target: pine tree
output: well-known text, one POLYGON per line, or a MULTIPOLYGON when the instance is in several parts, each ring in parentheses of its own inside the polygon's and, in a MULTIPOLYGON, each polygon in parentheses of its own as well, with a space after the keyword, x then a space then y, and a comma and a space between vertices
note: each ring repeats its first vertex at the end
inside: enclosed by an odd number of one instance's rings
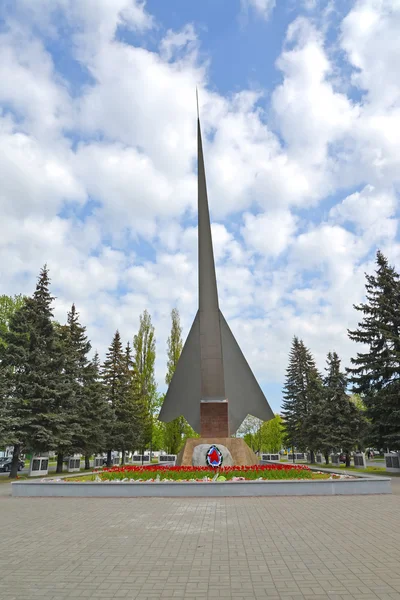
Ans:
MULTIPOLYGON (((167 354, 168 358, 167 365, 167 371, 165 379, 166 384, 169 385, 171 381, 179 360, 183 348, 182 333, 179 311, 175 308, 171 312, 171 320, 172 322, 170 335, 167 341, 167 354)), ((167 451, 172 454, 177 454, 180 448, 187 423, 184 417, 180 416, 170 422, 165 424, 165 443, 167 451)))
POLYGON ((378 250, 376 259, 377 267, 374 275, 366 275, 366 302, 353 307, 363 315, 356 330, 348 331, 350 339, 368 346, 366 351, 357 353, 356 358, 350 359, 353 367, 347 370, 351 375, 350 381, 354 384, 353 390, 362 395, 366 408, 367 416, 371 421, 371 435, 375 444, 379 446, 383 445, 394 448, 400 446, 400 277, 393 267, 389 266, 387 258, 378 250))
POLYGON ((106 441, 107 449, 107 466, 111 466, 112 449, 116 449, 116 441, 115 437, 117 424, 117 412, 123 396, 125 392, 126 378, 126 359, 124 355, 120 334, 117 329, 107 353, 102 368, 102 378, 104 386, 106 400, 109 406, 110 418, 106 441))
POLYGON ((60 351, 63 356, 63 370, 64 392, 58 407, 59 412, 63 414, 64 434, 57 449, 57 473, 62 472, 64 455, 82 450, 85 436, 82 430, 82 415, 85 411, 83 393, 86 370, 89 363, 88 354, 92 348, 86 334, 86 328, 79 323, 79 315, 73 303, 71 309, 68 313, 66 326, 57 326, 60 351))
POLYGON ((302 450, 310 449, 312 453, 318 448, 320 427, 319 419, 320 415, 320 405, 322 397, 322 381, 310 351, 306 348, 302 340, 294 337, 289 357, 289 365, 287 369, 284 390, 283 414, 285 435, 288 444, 302 450))
POLYGON ((134 351, 133 366, 134 370, 133 387, 137 430, 136 445, 143 452, 150 443, 151 447, 153 415, 157 400, 157 391, 154 368, 156 355, 154 330, 149 313, 145 310, 140 317, 140 324, 138 334, 134 336, 133 347, 134 351))
POLYGON ((13 418, 14 457, 10 477, 16 477, 19 456, 22 446, 31 451, 38 452, 51 450, 56 447, 63 435, 63 416, 58 413, 58 405, 64 390, 60 377, 62 366, 62 357, 58 350, 54 328, 52 322, 52 297, 49 290, 49 278, 46 265, 41 271, 33 297, 25 299, 24 303, 12 316, 9 323, 9 331, 4 334, 5 346, 2 346, 1 353, 2 368, 8 368, 9 379, 7 385, 8 405, 13 418))
POLYGON ((347 380, 346 376, 340 369, 340 360, 336 352, 327 354, 327 360, 326 375, 324 379, 324 398, 322 416, 322 425, 320 439, 320 448, 324 453, 326 457, 331 450, 338 452, 343 451, 346 455, 346 466, 350 466, 350 453, 358 443, 359 444, 363 426, 363 418, 361 412, 347 394, 347 380))

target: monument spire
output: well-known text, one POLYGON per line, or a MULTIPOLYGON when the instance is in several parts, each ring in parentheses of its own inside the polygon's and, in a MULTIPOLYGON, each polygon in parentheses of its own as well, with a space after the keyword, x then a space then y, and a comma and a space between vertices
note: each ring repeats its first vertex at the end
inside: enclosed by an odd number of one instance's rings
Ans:
POLYGON ((223 368, 221 333, 219 313, 219 306, 213 249, 208 201, 202 142, 200 120, 198 115, 197 127, 198 145, 198 260, 199 294, 200 341, 202 386, 202 400, 214 399, 225 400, 224 366, 223 368))
POLYGON ((168 422, 183 415, 194 429, 205 437, 212 435, 226 438, 237 430, 246 416, 250 414, 263 420, 268 420, 274 417, 267 401, 219 308, 216 276, 206 182, 198 100, 198 92, 196 87, 197 119, 198 190, 198 261, 199 307, 163 403, 159 417, 161 421, 168 422))

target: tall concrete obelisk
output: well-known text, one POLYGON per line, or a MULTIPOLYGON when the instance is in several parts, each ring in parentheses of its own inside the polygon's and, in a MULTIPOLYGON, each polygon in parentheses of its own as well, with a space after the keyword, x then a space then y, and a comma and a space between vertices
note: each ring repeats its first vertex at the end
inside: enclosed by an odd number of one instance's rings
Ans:
POLYGON ((237 430, 246 416, 250 414, 264 420, 269 420, 274 416, 265 397, 220 310, 219 306, 207 192, 199 113, 197 123, 198 162, 198 262, 199 284, 199 308, 185 344, 175 372, 167 392, 159 417, 161 421, 168 422, 182 414, 193 428, 204 437, 215 436, 221 438, 226 438, 237 430))

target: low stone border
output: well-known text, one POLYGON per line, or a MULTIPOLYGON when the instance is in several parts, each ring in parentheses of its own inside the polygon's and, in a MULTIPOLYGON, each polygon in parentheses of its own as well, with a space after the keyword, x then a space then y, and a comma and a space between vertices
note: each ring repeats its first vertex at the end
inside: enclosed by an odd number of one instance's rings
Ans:
POLYGON ((29 481, 13 482, 12 487, 12 495, 16 497, 229 497, 252 496, 297 496, 391 494, 391 480, 387 477, 365 476, 352 479, 334 480, 319 480, 259 481, 217 482, 153 482, 149 483, 93 482, 77 482, 69 483, 50 481, 29 481))

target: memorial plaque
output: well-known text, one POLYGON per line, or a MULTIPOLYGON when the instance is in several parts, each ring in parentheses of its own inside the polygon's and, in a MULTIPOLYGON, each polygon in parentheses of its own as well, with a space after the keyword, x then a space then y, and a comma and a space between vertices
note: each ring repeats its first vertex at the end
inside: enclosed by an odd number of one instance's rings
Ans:
POLYGON ((363 453, 354 453, 353 458, 354 462, 354 466, 358 468, 366 468, 367 464, 366 466, 365 454, 363 453))
POLYGON ((176 462, 176 455, 160 455, 159 458, 159 462, 161 463, 172 462, 176 462))
POLYGON ((400 453, 389 453, 384 455, 385 460, 385 464, 387 471, 391 472, 398 473, 400 472, 400 453))
POLYGON ((46 453, 44 457, 36 455, 32 457, 30 464, 29 475, 38 477, 43 476, 48 474, 48 467, 49 459, 46 453))
POLYGON ((266 454, 261 454, 261 460, 264 461, 279 461, 280 459, 280 455, 278 454, 272 454, 268 453, 266 454))
POLYGON ((338 454, 331 454, 331 461, 333 465, 340 465, 340 455, 338 454))

